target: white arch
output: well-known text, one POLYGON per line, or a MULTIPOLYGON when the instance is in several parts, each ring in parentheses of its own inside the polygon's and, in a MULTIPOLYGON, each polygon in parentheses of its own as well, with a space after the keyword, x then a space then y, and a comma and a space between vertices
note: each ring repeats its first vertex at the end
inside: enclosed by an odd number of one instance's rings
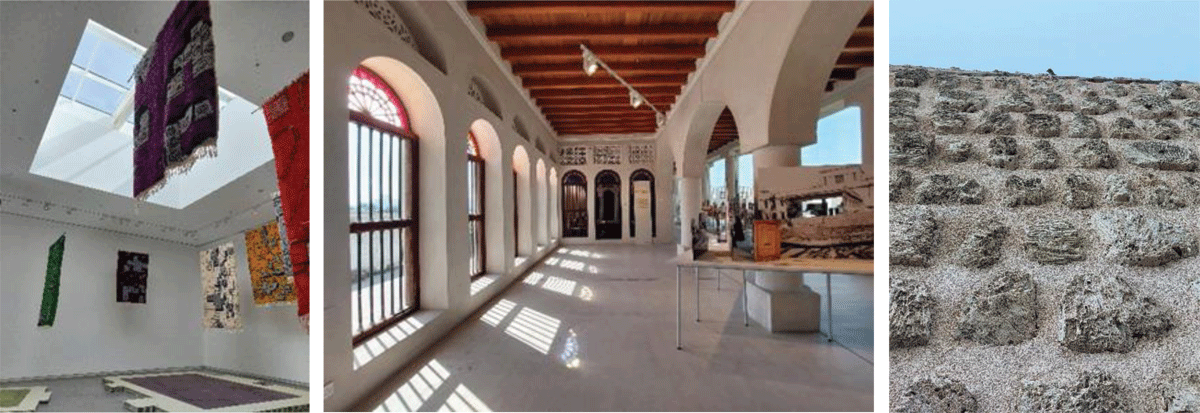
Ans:
POLYGON ((531 185, 531 166, 528 153, 523 145, 517 145, 512 154, 513 170, 516 174, 515 192, 513 194, 513 204, 516 215, 517 225, 513 229, 516 235, 508 239, 515 240, 514 255, 520 257, 529 257, 533 251, 531 204, 532 199, 530 195, 531 185))
POLYGON ((556 241, 560 238, 561 212, 559 205, 560 189, 559 191, 560 179, 556 167, 551 167, 547 174, 547 183, 549 204, 547 210, 547 217, 551 241, 556 241))
MULTIPOLYGON (((444 190, 448 183, 444 174, 438 168, 446 162, 445 147, 446 143, 445 123, 441 107, 431 88, 415 70, 406 64, 391 57, 376 56, 361 60, 360 65, 373 71, 389 85, 402 100, 408 115, 411 129, 417 136, 417 154, 418 164, 417 201, 418 211, 445 211, 449 209, 444 190)), ((420 307, 437 309, 449 307, 450 279, 445 275, 449 273, 449 256, 438 248, 421 248, 422 245, 444 245, 450 241, 443 214, 427 213, 416 216, 421 240, 417 248, 419 260, 420 307)), ((351 73, 345 73, 346 79, 351 73)))
POLYGON ((535 200, 535 218, 533 223, 536 236, 536 241, 539 246, 544 246, 549 244, 549 234, 547 222, 548 211, 547 198, 547 194, 546 165, 544 160, 539 158, 536 165, 535 174, 536 188, 534 202, 535 200))
POLYGON ((484 119, 478 119, 471 124, 470 132, 474 134, 479 147, 480 155, 484 160, 484 223, 486 259, 485 268, 488 273, 503 273, 505 269, 505 239, 504 193, 505 183, 502 158, 503 149, 498 135, 493 125, 484 119))

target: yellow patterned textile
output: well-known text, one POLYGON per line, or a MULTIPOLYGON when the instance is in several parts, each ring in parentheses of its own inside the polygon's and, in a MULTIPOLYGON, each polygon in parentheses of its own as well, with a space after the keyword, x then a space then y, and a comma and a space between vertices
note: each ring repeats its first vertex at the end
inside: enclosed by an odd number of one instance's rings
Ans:
POLYGON ((283 253, 278 224, 273 220, 262 226, 245 232, 245 239, 254 300, 255 304, 259 306, 273 304, 296 303, 297 297, 293 276, 288 269, 287 258, 283 253))

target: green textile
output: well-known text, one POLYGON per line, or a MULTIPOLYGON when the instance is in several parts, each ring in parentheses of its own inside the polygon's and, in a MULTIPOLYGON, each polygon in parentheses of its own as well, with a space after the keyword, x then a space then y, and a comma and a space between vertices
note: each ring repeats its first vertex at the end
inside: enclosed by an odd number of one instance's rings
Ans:
POLYGON ((55 243, 50 246, 48 262, 38 326, 52 326, 55 320, 59 296, 62 261, 65 245, 65 232, 55 243))
POLYGON ((0 389, 0 408, 10 408, 15 407, 23 401, 25 397, 30 391, 29 389, 0 389))

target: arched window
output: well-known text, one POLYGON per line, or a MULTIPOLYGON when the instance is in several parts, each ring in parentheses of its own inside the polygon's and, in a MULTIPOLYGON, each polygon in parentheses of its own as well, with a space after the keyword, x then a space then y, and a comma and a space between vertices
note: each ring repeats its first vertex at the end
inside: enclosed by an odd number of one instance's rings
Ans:
POLYGON ((467 194, 468 201, 467 205, 470 243, 470 256, 469 269, 472 279, 484 274, 485 270, 484 225, 484 214, 483 210, 484 200, 484 162, 474 132, 469 132, 467 150, 467 194))
POLYGON ((415 160, 417 137, 410 129, 407 115, 399 97, 378 75, 362 66, 349 78, 348 115, 350 269, 352 278, 352 332, 355 345, 386 329, 419 308, 416 232, 417 228, 416 205, 417 200, 415 160))
POLYGON ((596 239, 622 239, 621 233, 620 178, 616 172, 609 170, 603 170, 596 175, 595 193, 596 229, 596 239))
POLYGON ((631 213, 630 221, 631 237, 636 237, 636 226, 635 199, 635 194, 633 189, 638 181, 649 181, 650 199, 651 234, 652 238, 657 236, 656 219, 656 193, 653 174, 649 171, 645 169, 638 169, 631 174, 631 189, 629 199, 629 210, 631 213))
POLYGON ((564 237, 588 237, 588 224, 589 226, 587 199, 587 179, 581 172, 573 170, 563 174, 560 199, 562 211, 562 232, 564 237))
POLYGON ((514 239, 514 256, 519 257, 520 255, 520 222, 519 218, 520 206, 519 175, 515 163, 512 171, 513 179, 513 187, 514 201, 513 205, 514 239))

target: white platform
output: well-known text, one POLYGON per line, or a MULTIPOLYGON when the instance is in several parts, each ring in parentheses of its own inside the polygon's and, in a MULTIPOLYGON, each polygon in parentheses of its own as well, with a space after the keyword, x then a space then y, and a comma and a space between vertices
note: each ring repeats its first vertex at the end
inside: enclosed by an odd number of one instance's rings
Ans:
POLYGON ((11 407, 0 407, 0 412, 35 412, 40 403, 48 403, 52 394, 46 386, 33 386, 31 387, 4 387, 3 390, 17 390, 28 389, 29 391, 25 396, 22 401, 15 406, 11 407))
POLYGON ((244 412, 285 412, 309 410, 309 396, 308 391, 282 385, 231 375, 198 371, 176 372, 107 377, 103 379, 104 388, 110 392, 125 391, 142 395, 146 398, 126 400, 125 405, 128 411, 162 411, 166 412, 181 411, 244 412), (215 409, 206 410, 171 397, 140 386, 126 380, 133 378, 182 374, 188 373, 202 375, 288 394, 295 397, 280 400, 231 406, 215 409))

